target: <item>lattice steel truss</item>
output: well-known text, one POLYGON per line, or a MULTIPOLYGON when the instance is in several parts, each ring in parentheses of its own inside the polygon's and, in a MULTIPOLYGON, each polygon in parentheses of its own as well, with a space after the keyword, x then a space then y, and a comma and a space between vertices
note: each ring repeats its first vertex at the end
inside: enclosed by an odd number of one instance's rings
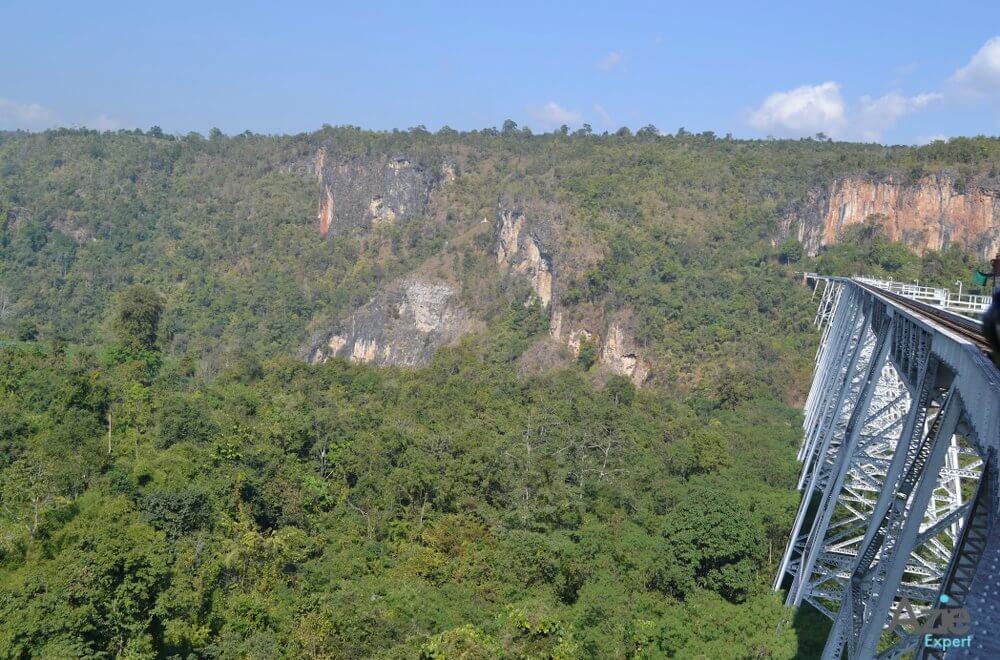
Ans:
MULTIPOLYGON (((814 380, 805 406, 804 437, 798 456, 803 465, 799 483, 802 499, 774 584, 775 589, 787 588, 787 605, 809 604, 834 621, 823 657, 839 660, 846 651, 848 658, 923 656, 922 638, 888 625, 895 608, 904 596, 918 613, 929 611, 944 592, 961 605, 977 590, 977 565, 989 552, 996 507, 996 461, 989 462, 997 444, 1000 379, 992 366, 967 351, 954 336, 943 335, 925 320, 845 280, 824 278, 815 322, 822 330, 814 380), (965 402, 975 397, 973 408, 965 402)), ((994 604, 1000 609, 1000 591, 994 591, 994 604)), ((1000 537, 995 550, 1000 562, 1000 537)))

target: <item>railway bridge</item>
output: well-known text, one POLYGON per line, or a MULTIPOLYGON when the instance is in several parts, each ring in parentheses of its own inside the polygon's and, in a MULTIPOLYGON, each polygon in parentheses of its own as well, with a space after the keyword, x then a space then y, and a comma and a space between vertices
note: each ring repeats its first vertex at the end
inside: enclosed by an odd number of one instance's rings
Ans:
POLYGON ((997 453, 1000 442, 1000 373, 988 356, 978 322, 862 280, 806 275, 821 300, 815 320, 821 331, 813 383, 805 407, 804 437, 799 453, 801 503, 773 586, 786 591, 788 606, 810 605, 833 621, 822 657, 829 659, 854 658, 941 657, 941 637, 955 638, 945 657, 1000 657, 1000 536, 997 453), (953 630, 966 632, 928 635, 911 620, 940 619, 964 609, 953 630))

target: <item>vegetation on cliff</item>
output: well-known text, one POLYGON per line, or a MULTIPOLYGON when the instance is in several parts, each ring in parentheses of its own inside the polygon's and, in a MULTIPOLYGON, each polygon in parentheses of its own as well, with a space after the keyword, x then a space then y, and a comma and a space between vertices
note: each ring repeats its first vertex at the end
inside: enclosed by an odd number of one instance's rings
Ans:
POLYGON ((846 172, 957 168, 988 171, 1000 161, 998 141, 983 138, 954 140, 918 148, 803 141, 737 141, 687 133, 657 137, 653 131, 599 136, 580 131, 532 136, 520 131, 372 133, 349 128, 328 128, 316 133, 285 137, 250 134, 172 137, 159 131, 106 133, 82 130, 0 135, 0 332, 16 335, 19 324, 36 326, 40 336, 96 345, 110 339, 110 328, 102 324, 114 294, 134 282, 151 285, 165 296, 163 349, 195 360, 201 373, 214 374, 245 351, 266 356, 301 352, 318 328, 357 309, 380 288, 436 257, 436 268, 463 282, 476 313, 492 318, 503 311, 510 297, 498 285, 481 219, 493 217, 499 197, 554 204, 568 218, 562 239, 570 249, 593 252, 587 264, 557 264, 556 289, 569 305, 591 304, 609 313, 634 312, 644 351, 667 370, 685 376, 700 373, 705 352, 674 340, 695 333, 711 339, 704 347, 727 362, 740 359, 729 352, 745 343, 732 324, 761 344, 783 335, 795 313, 769 301, 730 302, 733 287, 756 295, 761 262, 777 261, 781 212, 814 185, 846 172), (459 178, 441 189, 438 202, 426 215, 361 231, 320 237, 316 215, 321 193, 313 169, 321 148, 329 160, 403 154, 417 166, 436 169, 454 163, 459 178), (703 306, 725 322, 702 334, 703 319, 686 312, 703 306))
POLYGON ((505 131, 372 133, 338 128, 292 137, 60 132, 0 135, 0 383, 0 653, 14 657, 585 657, 632 656, 789 657, 815 649, 815 629, 790 620, 768 586, 795 508, 799 412, 816 342, 808 291, 795 285, 797 268, 846 271, 863 266, 942 283, 972 261, 954 252, 913 256, 872 233, 808 260, 776 234, 781 210, 823 177, 878 168, 991 167, 1000 153, 994 140, 977 139, 913 149, 816 142, 739 142, 707 134, 529 135, 509 125, 505 131), (549 335, 552 318, 523 282, 501 275, 483 218, 493 216, 500 195, 531 205, 555 205, 569 218, 559 235, 568 253, 587 240, 588 259, 557 261, 556 295, 562 308, 628 315, 636 341, 657 367, 645 388, 599 370, 597 347, 585 338, 576 359, 524 368, 549 335), (377 290, 420 268, 461 283, 463 297, 485 328, 438 352, 426 368, 408 369, 301 360, 302 351, 321 324, 359 309, 377 290), (419 218, 320 237, 313 158, 321 145, 328 154, 405 156, 422 168, 454 163, 460 173, 419 218))
MULTIPOLYGON (((509 359, 540 327, 531 314, 515 309, 497 340, 442 350, 427 369, 415 371, 352 365, 339 360, 313 366, 296 359, 246 360, 208 381, 192 373, 191 365, 143 347, 141 327, 101 352, 30 341, 0 350, 2 397, 0 584, 0 654, 80 657, 101 652, 137 656, 278 657, 451 656, 459 649, 486 658, 498 648, 513 656, 576 657, 663 651, 688 656, 726 647, 748 658, 760 649, 788 657, 797 649, 795 629, 782 626, 780 601, 764 588, 796 502, 794 448, 798 440, 797 413, 772 399, 694 395, 682 398, 657 389, 638 391, 624 378, 612 378, 598 391, 578 367, 522 379, 509 359)), ((137 295, 130 294, 120 304, 134 309, 137 295)))

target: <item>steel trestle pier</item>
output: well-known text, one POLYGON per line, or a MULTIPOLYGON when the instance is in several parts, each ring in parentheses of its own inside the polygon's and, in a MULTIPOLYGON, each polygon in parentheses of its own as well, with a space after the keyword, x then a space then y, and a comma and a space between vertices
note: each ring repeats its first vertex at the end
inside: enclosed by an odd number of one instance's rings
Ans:
POLYGON ((810 605, 833 621, 823 655, 827 660, 943 656, 913 625, 890 625, 902 601, 921 619, 936 607, 964 608, 969 612, 971 641, 967 647, 947 650, 947 657, 1000 657, 1000 537, 997 452, 1000 441, 1000 373, 986 354, 975 322, 859 280, 806 275, 819 301, 815 322, 821 332, 813 382, 804 408, 804 437, 798 455, 802 465, 798 486, 803 496, 773 585, 776 590, 786 590, 788 606, 810 605))

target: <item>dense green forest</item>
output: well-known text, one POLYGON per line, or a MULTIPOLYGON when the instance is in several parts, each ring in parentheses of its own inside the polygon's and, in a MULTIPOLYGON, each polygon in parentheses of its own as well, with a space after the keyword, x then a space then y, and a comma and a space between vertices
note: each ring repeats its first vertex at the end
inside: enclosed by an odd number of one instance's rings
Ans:
MULTIPOLYGON (((899 171, 915 176, 947 167, 962 176, 999 167, 1000 145, 992 139, 959 139, 918 148, 801 141, 738 141, 705 133, 656 136, 654 129, 611 135, 560 132, 536 136, 509 126, 504 130, 377 133, 339 127, 290 137, 248 134, 175 137, 157 130, 113 133, 66 129, 35 134, 0 132, 0 330, 10 335, 36 328, 40 337, 95 344, 110 338, 105 322, 114 293, 133 283, 149 284, 168 297, 161 342, 172 353, 190 355, 210 375, 246 350, 263 355, 289 354, 301 349, 316 320, 339 316, 367 299, 375 289, 442 251, 459 258, 462 278, 474 277, 483 264, 459 251, 478 247, 447 240, 462 226, 493 215, 499 195, 552 199, 566 208, 588 240, 607 247, 601 266, 570 284, 567 294, 635 308, 657 347, 681 360, 702 342, 701 318, 692 326, 679 311, 697 300, 731 323, 746 317, 746 304, 732 305, 717 294, 741 287, 754 296, 762 262, 798 257, 792 245, 772 246, 780 211, 809 187, 845 173, 899 171), (425 165, 460 158, 466 170, 446 200, 447 218, 420 218, 381 231, 322 238, 316 232, 317 187, 310 168, 320 146, 343 156, 377 153, 404 154, 425 165), (677 352, 676 337, 693 333, 699 335, 677 352)), ((936 264, 948 254, 893 262, 882 255, 850 253, 819 261, 826 270, 857 268, 925 272, 922 281, 952 284, 936 264)), ((728 336, 710 348, 733 345, 728 336)))
POLYGON ((509 124, 501 130, 375 133, 340 127, 292 137, 73 131, 0 134, 0 524, 0 657, 348 658, 810 657, 822 642, 823 624, 806 611, 793 618, 768 587, 794 513, 801 403, 816 347, 811 296, 795 273, 807 268, 949 284, 982 264, 955 249, 917 255, 884 239, 876 225, 855 227, 849 239, 811 259, 775 234, 780 212, 810 186, 846 172, 955 170, 963 177, 1000 163, 1000 142, 979 137, 909 149, 816 141, 739 141, 707 134, 527 132, 509 124), (551 368, 524 369, 529 349, 547 335, 550 318, 521 288, 501 283, 488 242, 474 232, 502 194, 557 203, 573 217, 566 235, 591 240, 599 257, 562 282, 561 303, 630 311, 640 345, 655 358, 659 375, 645 388, 599 370, 589 348, 551 368), (412 369, 302 360, 303 345, 320 324, 360 306, 379 288, 435 258, 466 284, 485 328, 438 352, 429 366, 412 369), (405 153, 424 164, 457 159, 464 170, 437 212, 388 228, 321 238, 316 227, 317 190, 310 164, 319 146, 340 154, 405 153))
POLYGON ((8 655, 82 656, 106 649, 114 654, 231 657, 414 655, 491 657, 501 648, 513 656, 566 657, 659 652, 719 656, 725 649, 791 655, 797 646, 792 628, 775 633, 783 613, 778 600, 762 590, 796 501, 794 485, 798 414, 776 402, 679 399, 660 391, 637 391, 623 378, 596 390, 579 368, 521 379, 506 357, 535 325, 529 313, 512 317, 505 345, 449 348, 423 371, 381 370, 333 362, 313 368, 293 358, 244 362, 206 383, 180 361, 165 359, 122 330, 122 340, 98 354, 35 342, 19 344, 0 353, 3 393, 4 521, 0 648, 8 655))

